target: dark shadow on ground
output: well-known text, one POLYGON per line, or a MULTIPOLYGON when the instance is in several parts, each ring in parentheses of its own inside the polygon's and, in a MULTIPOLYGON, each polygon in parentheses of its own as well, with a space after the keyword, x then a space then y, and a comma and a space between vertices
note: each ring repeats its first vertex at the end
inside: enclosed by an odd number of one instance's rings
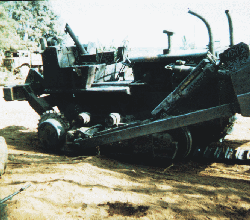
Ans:
POLYGON ((0 136, 2 136, 5 138, 7 145, 10 145, 14 147, 14 149, 18 150, 27 151, 44 152, 37 137, 37 133, 28 131, 28 129, 22 126, 9 126, 2 129, 0 131, 0 136))
MULTIPOLYGON (((35 170, 26 170, 26 175, 39 172, 39 167, 50 165, 47 170, 41 169, 45 172, 51 173, 52 170, 60 171, 53 168, 54 164, 58 168, 58 164, 76 165, 86 163, 102 169, 112 171, 113 175, 121 178, 121 173, 124 181, 139 183, 136 185, 119 185, 111 187, 114 191, 121 191, 152 196, 158 198, 157 205, 164 209, 168 209, 175 213, 179 219, 195 219, 196 215, 212 218, 247 219, 250 215, 250 209, 237 205, 243 202, 250 205, 249 181, 243 179, 219 177, 215 176, 204 175, 201 173, 211 165, 191 161, 184 163, 176 163, 171 166, 163 168, 148 166, 137 165, 126 163, 113 159, 108 158, 105 156, 80 156, 76 157, 58 156, 24 155, 9 155, 15 157, 10 160, 10 166, 6 173, 7 175, 19 168, 26 165, 29 167, 33 165, 38 168, 35 170), (170 196, 177 196, 183 199, 175 203, 169 203, 168 200, 170 196), (191 210, 188 206, 188 203, 191 199, 196 204, 191 210), (168 187, 158 187, 163 184, 168 187)), ((129 204, 125 205, 118 202, 98 205, 109 205, 111 212, 115 214, 120 213, 121 215, 128 216, 129 210, 136 215, 140 215, 144 216, 144 208, 141 212, 138 207, 134 207, 129 204)), ((77 185, 83 188, 105 188, 110 189, 110 187, 101 184, 101 182, 94 185, 84 183, 65 177, 58 179, 58 178, 44 181, 39 179, 35 181, 30 181, 32 184, 51 183, 62 181, 68 183, 77 185)), ((26 182, 17 181, 10 184, 23 184, 26 182)), ((224 165, 229 169, 234 165, 224 165)), ((61 169, 64 170, 63 166, 61 169)))
POLYGON ((30 152, 44 153, 57 154, 51 150, 47 149, 44 148, 38 138, 38 136, 37 132, 33 132, 29 131, 26 127, 20 126, 9 126, 0 130, 0 136, 2 136, 5 138, 7 145, 9 145, 12 149, 30 152))
POLYGON ((7 205, 5 204, 0 204, 0 219, 3 220, 7 220, 8 218, 7 213, 7 209, 6 211, 7 205))

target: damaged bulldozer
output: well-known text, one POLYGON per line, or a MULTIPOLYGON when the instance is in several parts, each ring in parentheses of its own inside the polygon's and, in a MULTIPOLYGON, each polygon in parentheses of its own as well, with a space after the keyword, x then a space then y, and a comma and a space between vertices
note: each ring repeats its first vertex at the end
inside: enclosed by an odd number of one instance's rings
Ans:
POLYGON ((232 127, 235 120, 235 114, 238 113, 244 116, 250 116, 250 65, 249 48, 246 43, 233 44, 232 20, 227 10, 226 14, 229 21, 230 46, 218 56, 214 56, 213 36, 208 22, 201 16, 189 10, 189 13, 201 19, 207 26, 209 37, 208 51, 201 53, 177 54, 171 53, 171 37, 174 32, 162 31, 168 35, 168 48, 163 50, 163 54, 155 56, 130 58, 124 56, 124 48, 119 48, 116 57, 114 52, 98 52, 94 54, 89 52, 86 45, 82 44, 67 23, 65 30, 75 42, 75 46, 65 47, 56 44, 55 40, 46 47, 42 55, 43 61, 43 74, 31 69, 25 83, 21 85, 8 86, 4 87, 4 97, 6 101, 21 100, 27 100, 32 108, 40 115, 38 127, 38 137, 46 148, 59 152, 66 146, 80 148, 83 152, 97 147, 112 146, 114 151, 121 146, 126 151, 151 152, 152 157, 167 160, 182 160, 205 150, 210 143, 218 141, 226 136, 232 127), (133 78, 127 76, 127 70, 132 70, 133 78), (131 143, 124 146, 125 141, 131 143))

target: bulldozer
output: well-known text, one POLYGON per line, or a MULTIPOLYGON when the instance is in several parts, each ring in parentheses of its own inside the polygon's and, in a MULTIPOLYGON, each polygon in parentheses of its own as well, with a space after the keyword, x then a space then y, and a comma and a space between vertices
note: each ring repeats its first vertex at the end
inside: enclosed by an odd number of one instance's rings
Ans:
MULTIPOLYGON (((188 159, 197 152, 204 152, 211 143, 220 141, 229 133, 235 120, 235 113, 250 117, 250 61, 248 45, 242 42, 234 45, 232 20, 228 10, 226 10, 229 26, 229 34, 230 44, 226 50, 215 56, 213 36, 210 24, 200 15, 190 10, 190 14, 195 16, 203 21, 207 28, 209 36, 208 49, 202 53, 193 52, 180 54, 172 53, 171 42, 173 32, 165 30, 162 32, 168 35, 168 48, 163 50, 162 54, 154 56, 128 58, 121 46, 116 55, 114 51, 104 51, 93 54, 88 51, 87 46, 81 43, 67 23, 64 30, 75 42, 74 46, 60 46, 55 40, 46 47, 42 53, 43 65, 43 74, 31 68, 24 85, 11 85, 4 87, 4 97, 6 101, 23 100, 28 101, 30 105, 40 116, 38 127, 38 137, 45 148, 61 153, 65 147, 81 149, 82 153, 92 149, 100 149, 113 145, 112 152, 121 147, 126 152, 148 152, 154 158, 159 158, 167 161, 188 159), (128 70, 132 71, 133 77, 127 77, 128 70)), ((226 158, 226 152, 222 152, 226 158)))

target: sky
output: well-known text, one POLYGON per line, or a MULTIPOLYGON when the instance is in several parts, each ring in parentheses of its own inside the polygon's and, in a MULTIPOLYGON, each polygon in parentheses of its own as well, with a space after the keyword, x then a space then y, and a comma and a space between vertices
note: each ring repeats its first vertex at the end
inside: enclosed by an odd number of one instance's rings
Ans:
POLYGON ((228 21, 224 11, 229 9, 233 22, 235 43, 244 42, 250 45, 250 0, 198 0, 177 0, 173 1, 165 0, 128 0, 124 1, 116 0, 54 0, 53 4, 56 11, 61 17, 64 23, 68 23, 83 44, 90 42, 98 43, 105 45, 122 46, 123 42, 127 41, 130 47, 159 47, 168 48, 167 35, 163 34, 163 30, 168 30, 174 32, 172 47, 178 47, 183 45, 182 40, 184 35, 189 43, 195 42, 197 47, 205 47, 208 43, 208 33, 205 24, 198 18, 188 13, 189 9, 203 16, 209 23, 212 29, 214 41, 220 41, 221 46, 229 45, 229 36, 228 21))

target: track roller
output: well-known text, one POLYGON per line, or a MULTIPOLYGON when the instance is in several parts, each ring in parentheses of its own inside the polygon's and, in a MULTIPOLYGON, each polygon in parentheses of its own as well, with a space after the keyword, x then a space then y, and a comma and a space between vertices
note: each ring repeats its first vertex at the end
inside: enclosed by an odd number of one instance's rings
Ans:
POLYGON ((153 154, 155 158, 164 158, 172 160, 175 159, 181 159, 185 158, 190 154, 192 147, 192 139, 190 131, 186 128, 181 128, 177 129, 165 132, 157 133, 152 135, 153 143, 153 154))

